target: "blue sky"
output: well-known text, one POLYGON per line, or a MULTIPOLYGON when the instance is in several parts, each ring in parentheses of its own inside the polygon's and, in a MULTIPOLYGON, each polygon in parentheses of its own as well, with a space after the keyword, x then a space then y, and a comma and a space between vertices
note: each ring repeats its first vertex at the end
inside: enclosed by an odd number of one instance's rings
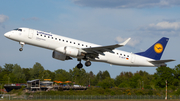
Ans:
MULTIPOLYGON (((180 0, 139 0, 135 2, 134 0, 28 0, 18 0, 14 1, 10 0, 0 0, 0 39, 1 43, 0 45, 1 49, 0 56, 0 66, 2 66, 6 63, 18 64, 24 68, 32 68, 35 63, 37 62, 41 63, 44 68, 53 71, 59 69, 63 69, 68 71, 74 67, 78 63, 76 59, 71 60, 63 62, 52 58, 52 50, 48 50, 29 45, 25 45, 23 52, 19 52, 20 46, 18 42, 15 42, 4 37, 4 33, 13 29, 20 27, 26 27, 44 31, 76 39, 98 44, 103 45, 107 45, 116 44, 125 40, 130 37, 132 38, 130 42, 125 46, 118 49, 134 53, 144 51, 162 37, 166 37, 170 38, 167 46, 161 59, 175 59, 175 62, 168 63, 169 67, 173 68, 180 63, 180 59, 179 54, 180 48, 178 44, 180 41, 180 0)), ((128 72, 130 71, 134 73, 137 71, 142 70, 152 74, 156 73, 156 67, 136 67, 112 66, 108 65, 110 64, 93 62, 91 67, 86 68, 84 65, 84 68, 87 72, 92 71, 96 74, 101 70, 102 71, 108 70, 113 79, 123 71, 128 72)))

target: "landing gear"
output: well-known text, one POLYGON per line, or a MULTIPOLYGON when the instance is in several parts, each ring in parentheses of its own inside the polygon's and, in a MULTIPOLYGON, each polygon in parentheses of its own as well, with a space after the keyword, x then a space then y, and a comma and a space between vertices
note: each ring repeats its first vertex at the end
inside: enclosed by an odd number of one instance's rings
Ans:
POLYGON ((77 63, 77 68, 80 69, 84 66, 83 65, 81 62, 81 59, 78 59, 79 63, 78 65, 77 63))
POLYGON ((91 65, 91 62, 90 61, 86 61, 85 63, 85 67, 86 65, 87 67, 91 65))
POLYGON ((19 51, 23 51, 23 45, 26 43, 22 42, 19 42, 19 43, 21 46, 21 48, 19 48, 19 51))
POLYGON ((84 66, 82 65, 84 64, 80 63, 78 65, 77 63, 77 68, 80 69, 84 66))
POLYGON ((23 49, 24 48, 19 48, 19 51, 22 51, 23 49))
MULTIPOLYGON (((79 62, 79 64, 77 64, 77 68, 81 69, 83 66, 82 62, 81 64, 81 59, 77 59, 79 62)), ((85 65, 87 67, 91 66, 91 62, 88 60, 86 60, 85 65)))

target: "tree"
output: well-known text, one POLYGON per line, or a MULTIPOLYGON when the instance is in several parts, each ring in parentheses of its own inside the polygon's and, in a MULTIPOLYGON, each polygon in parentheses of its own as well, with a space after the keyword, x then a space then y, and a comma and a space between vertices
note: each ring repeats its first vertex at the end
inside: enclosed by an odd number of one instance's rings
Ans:
POLYGON ((174 81, 174 70, 168 67, 164 66, 165 67, 159 67, 156 69, 157 71, 154 75, 155 82, 155 86, 159 88, 164 88, 166 85, 165 81, 167 80, 169 86, 173 86, 172 85, 174 81))
POLYGON ((94 77, 94 73, 91 71, 90 71, 89 75, 92 79, 94 77))
POLYGON ((43 73, 44 69, 44 68, 40 63, 36 63, 36 65, 35 63, 32 69, 30 69, 30 74, 32 79, 43 79, 41 74, 43 73))
POLYGON ((103 77, 102 79, 102 71, 99 71, 96 77, 98 81, 102 81, 103 77))
POLYGON ((116 76, 115 81, 115 85, 121 88, 128 88, 130 85, 130 80, 133 76, 134 75, 130 72, 121 72, 120 75, 116 76))
POLYGON ((41 75, 43 79, 51 79, 52 82, 54 79, 54 74, 49 70, 44 70, 42 74, 41 75))
POLYGON ((3 70, 3 69, 0 65, 0 74, 3 70))
POLYGON ((86 85, 88 85, 89 79, 88 73, 86 73, 86 71, 82 68, 83 69, 79 69, 76 67, 74 68, 72 69, 74 70, 70 70, 70 79, 73 79, 71 80, 77 84, 86 85))
POLYGON ((108 77, 102 81, 98 82, 98 86, 100 86, 105 89, 107 88, 114 87, 114 80, 109 77, 108 77))
POLYGON ((15 64, 13 67, 13 70, 11 74, 10 73, 10 78, 13 84, 14 83, 25 83, 26 82, 25 78, 26 78, 24 73, 23 72, 23 71, 19 65, 15 64))
POLYGON ((55 71, 55 80, 60 81, 64 81, 62 82, 67 81, 68 81, 70 77, 70 74, 66 71, 62 69, 59 69, 55 71))
POLYGON ((176 79, 180 80, 180 64, 176 65, 178 66, 175 66, 174 70, 174 74, 176 79))
POLYGON ((108 71, 106 70, 107 71, 103 71, 102 76, 102 80, 107 79, 105 78, 110 78, 110 75, 108 71))
POLYGON ((6 74, 12 73, 13 69, 13 64, 5 64, 4 67, 5 67, 4 70, 8 73, 6 74))
POLYGON ((24 79, 27 81, 31 79, 30 70, 29 68, 22 68, 23 73, 24 73, 26 78, 24 79))
POLYGON ((128 83, 130 83, 130 87, 133 88, 138 88, 139 86, 138 87, 139 82, 137 81, 141 80, 141 76, 137 73, 136 72, 132 78, 130 78, 130 82, 128 83))

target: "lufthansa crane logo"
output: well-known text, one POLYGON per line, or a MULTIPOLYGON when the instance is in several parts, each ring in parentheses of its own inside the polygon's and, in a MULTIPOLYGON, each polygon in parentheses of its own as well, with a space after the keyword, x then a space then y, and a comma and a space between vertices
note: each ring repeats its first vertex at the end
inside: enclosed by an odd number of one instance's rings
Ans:
POLYGON ((163 47, 162 44, 158 43, 154 45, 154 51, 157 53, 161 53, 163 51, 163 47))

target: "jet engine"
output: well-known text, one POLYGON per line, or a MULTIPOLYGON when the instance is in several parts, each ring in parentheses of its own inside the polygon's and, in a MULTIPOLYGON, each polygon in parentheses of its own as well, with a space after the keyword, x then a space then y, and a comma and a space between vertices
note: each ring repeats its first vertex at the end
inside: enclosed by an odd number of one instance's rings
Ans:
POLYGON ((68 56, 76 57, 82 55, 79 49, 73 47, 69 47, 67 46, 65 47, 60 47, 55 50, 59 52, 60 52, 68 56))
POLYGON ((66 55, 56 51, 53 51, 52 57, 56 59, 64 61, 66 60, 73 59, 71 57, 67 56, 66 55))

